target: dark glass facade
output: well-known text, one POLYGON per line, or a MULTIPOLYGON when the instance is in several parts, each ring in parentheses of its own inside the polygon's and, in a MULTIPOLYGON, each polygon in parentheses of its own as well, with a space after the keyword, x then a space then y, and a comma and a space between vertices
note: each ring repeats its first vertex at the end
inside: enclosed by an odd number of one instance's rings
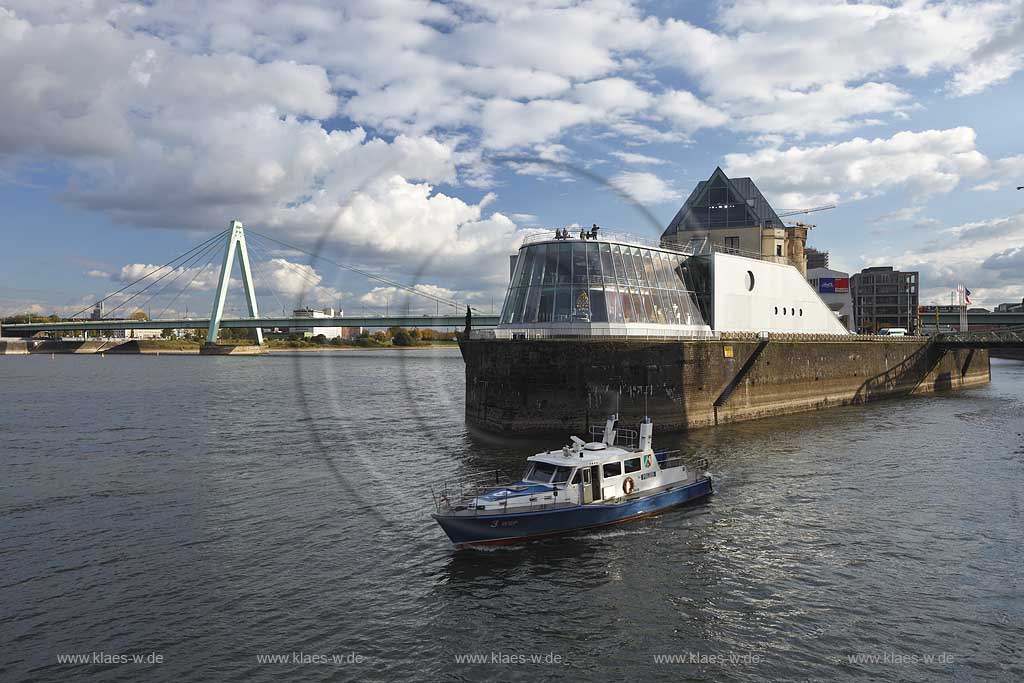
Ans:
POLYGON ((501 325, 568 323, 626 323, 686 325, 703 325, 704 321, 693 297, 684 284, 684 255, 655 249, 597 241, 556 241, 525 246, 520 251, 501 316, 501 325))

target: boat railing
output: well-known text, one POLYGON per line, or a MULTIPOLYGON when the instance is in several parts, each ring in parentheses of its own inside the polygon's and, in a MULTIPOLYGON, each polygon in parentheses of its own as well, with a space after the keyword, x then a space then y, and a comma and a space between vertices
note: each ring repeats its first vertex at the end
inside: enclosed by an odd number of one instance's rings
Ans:
MULTIPOLYGON (((612 445, 627 448, 636 448, 638 441, 638 432, 630 429, 617 428, 615 441, 612 445)), ((592 425, 590 428, 591 441, 603 441, 604 437, 604 426, 592 425)))
POLYGON ((431 491, 436 513, 467 512, 488 515, 536 511, 578 505, 579 501, 567 491, 565 484, 554 485, 553 491, 539 492, 530 498, 527 505, 518 499, 516 504, 509 506, 507 497, 498 507, 486 507, 477 504, 477 499, 487 493, 499 489, 507 488, 512 490, 523 485, 520 480, 510 481, 497 470, 482 474, 446 480, 431 485, 431 491), (544 499, 547 494, 551 495, 551 501, 544 499))
POLYGON ((439 512, 445 509, 451 509, 475 496, 470 494, 480 489, 490 489, 500 486, 504 474, 498 469, 456 478, 450 478, 430 484, 431 493, 435 508, 439 512))
POLYGON ((681 455, 682 452, 678 450, 662 451, 654 453, 661 469, 664 470, 679 467, 684 465, 698 473, 702 472, 707 470, 709 464, 707 459, 702 457, 694 458, 690 456, 681 455))

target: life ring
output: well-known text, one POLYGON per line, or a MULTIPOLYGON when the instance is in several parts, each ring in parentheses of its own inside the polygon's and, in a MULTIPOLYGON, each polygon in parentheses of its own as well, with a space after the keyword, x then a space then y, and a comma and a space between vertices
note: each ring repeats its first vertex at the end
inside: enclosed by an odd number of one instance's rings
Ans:
POLYGON ((623 488, 624 494, 628 495, 632 493, 635 489, 635 485, 634 481, 632 477, 627 477, 623 482, 623 488))

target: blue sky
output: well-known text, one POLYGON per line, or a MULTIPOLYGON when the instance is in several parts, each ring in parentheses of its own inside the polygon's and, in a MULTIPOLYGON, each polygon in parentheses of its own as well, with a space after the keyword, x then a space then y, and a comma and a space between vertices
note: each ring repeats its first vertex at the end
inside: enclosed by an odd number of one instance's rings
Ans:
MULTIPOLYGON (((652 235, 657 228, 593 175, 633 197, 666 225, 692 187, 720 164, 730 175, 751 175, 779 211, 835 202, 840 208, 812 215, 811 245, 831 251, 833 266, 849 270, 884 264, 921 270, 924 301, 943 301, 960 280, 986 305, 1024 298, 1024 192, 1013 189, 1024 182, 1024 2, 957 2, 583 2, 259 2, 0 1, 0 195, 1 202, 0 312, 71 313, 227 226, 230 219, 306 248, 321 243, 324 255, 485 309, 503 296, 509 255, 527 230, 581 223, 652 235)), ((287 251, 269 250, 261 267, 260 300, 265 309, 298 303, 374 309, 397 299, 392 289, 287 251)), ((171 313, 208 308, 215 281, 202 272, 171 313)), ((161 310, 173 294, 150 303, 161 310)))

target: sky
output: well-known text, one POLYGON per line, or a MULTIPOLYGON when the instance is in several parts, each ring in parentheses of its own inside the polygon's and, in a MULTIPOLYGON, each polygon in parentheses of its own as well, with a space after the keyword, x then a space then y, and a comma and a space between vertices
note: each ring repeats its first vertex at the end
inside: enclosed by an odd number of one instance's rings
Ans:
MULTIPOLYGON (((508 257, 530 230, 583 224, 656 238, 696 184, 720 165, 729 176, 751 176, 778 212, 835 202, 838 208, 802 218, 815 224, 808 245, 831 252, 831 267, 853 272, 874 264, 921 271, 923 303, 949 303, 949 291, 963 281, 983 307, 1024 298, 1024 157, 1024 0, 977 2, 806 2, 802 0, 718 2, 349 0, 342 2, 235 0, 220 1, 0 0, 0 314, 75 312, 241 220, 247 228, 345 264, 484 310, 500 307, 508 277, 508 257)), ((264 311, 330 305, 354 314, 394 306, 433 311, 437 304, 258 238, 257 294, 264 311)), ((217 258, 209 266, 204 258, 173 271, 177 287, 132 302, 171 315, 209 310, 217 258)), ((229 298, 229 313, 243 306, 237 285, 229 298)))

